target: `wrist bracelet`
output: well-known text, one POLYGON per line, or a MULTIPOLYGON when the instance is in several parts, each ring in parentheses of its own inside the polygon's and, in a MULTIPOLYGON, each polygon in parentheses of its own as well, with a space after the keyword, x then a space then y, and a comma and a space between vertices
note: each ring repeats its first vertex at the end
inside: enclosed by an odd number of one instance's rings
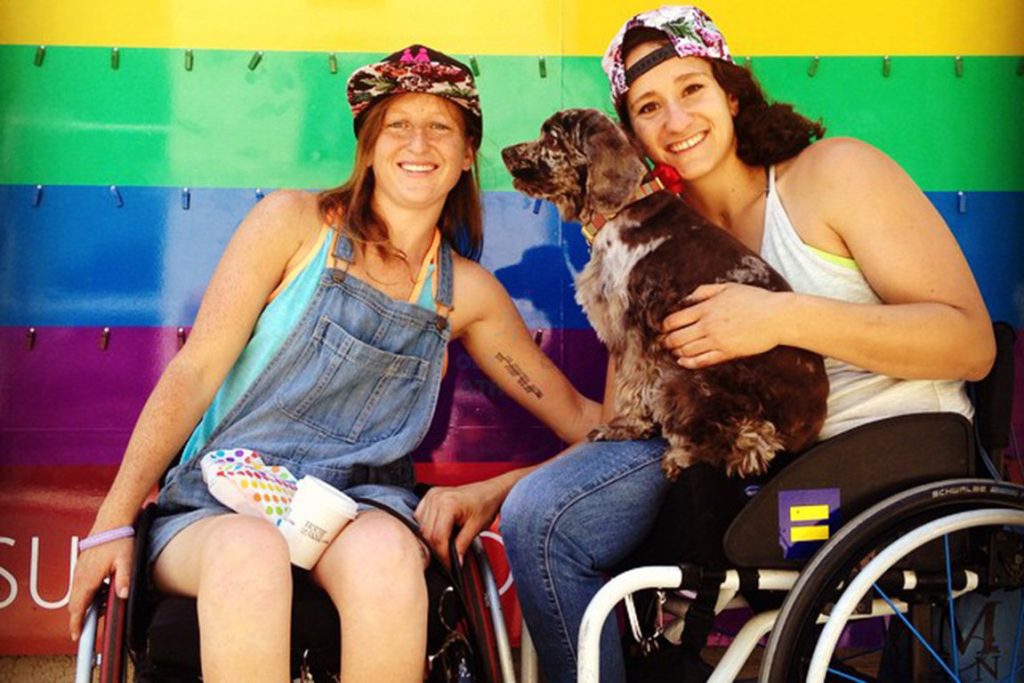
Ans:
POLYGON ((87 537, 79 542, 78 547, 79 552, 83 551, 96 546, 117 540, 134 536, 134 530, 132 526, 122 526, 94 534, 87 537))

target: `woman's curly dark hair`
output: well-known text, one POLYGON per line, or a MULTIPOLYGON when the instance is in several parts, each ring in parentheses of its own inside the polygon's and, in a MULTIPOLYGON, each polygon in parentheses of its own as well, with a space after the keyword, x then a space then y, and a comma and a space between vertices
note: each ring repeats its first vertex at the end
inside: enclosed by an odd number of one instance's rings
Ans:
MULTIPOLYGON (((714 78, 726 93, 737 99, 739 111, 733 120, 737 142, 737 156, 749 166, 768 166, 794 157, 813 142, 825 136, 825 128, 820 121, 814 122, 795 111, 791 104, 769 103, 761 87, 749 69, 720 59, 706 59, 711 66, 714 78)), ((641 42, 656 42, 667 43, 663 34, 655 29, 639 29, 628 33, 623 48, 624 56, 641 42)), ((633 134, 624 98, 616 107, 621 124, 628 133, 633 134)))

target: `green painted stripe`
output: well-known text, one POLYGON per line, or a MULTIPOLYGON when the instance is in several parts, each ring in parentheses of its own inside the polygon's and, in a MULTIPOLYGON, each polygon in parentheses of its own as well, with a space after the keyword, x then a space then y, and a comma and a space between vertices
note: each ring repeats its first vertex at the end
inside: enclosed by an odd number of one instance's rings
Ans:
MULTIPOLYGON (((111 184, 202 187, 329 186, 346 177, 354 145, 344 95, 345 74, 373 57, 364 53, 338 53, 338 74, 331 74, 323 53, 267 52, 255 70, 248 70, 251 52, 196 50, 192 71, 185 71, 183 50, 121 49, 118 70, 112 69, 109 49, 51 46, 41 67, 33 66, 35 50, 29 46, 0 46, 0 184, 111 184)), ((1018 57, 964 57, 962 78, 955 77, 953 58, 903 57, 892 59, 890 77, 883 78, 881 58, 822 57, 814 77, 808 77, 808 58, 755 57, 753 69, 776 99, 793 102, 810 117, 823 117, 831 135, 853 135, 879 146, 903 165, 924 189, 932 191, 1024 191, 1024 137, 1019 112, 1024 110, 1024 78, 1017 75, 1018 57)), ((546 78, 541 78, 535 58, 478 55, 486 132, 482 153, 482 185, 489 190, 510 190, 510 181, 500 162, 500 148, 535 136, 541 122, 552 112, 565 106, 591 106, 610 111, 605 82, 597 57, 546 58, 546 78)))

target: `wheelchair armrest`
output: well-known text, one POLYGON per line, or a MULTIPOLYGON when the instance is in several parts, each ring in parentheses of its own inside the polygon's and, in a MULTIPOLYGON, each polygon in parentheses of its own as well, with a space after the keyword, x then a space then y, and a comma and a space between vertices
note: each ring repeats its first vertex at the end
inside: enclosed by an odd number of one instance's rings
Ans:
POLYGON ((145 627, 152 618, 152 604, 148 563, 148 539, 152 523, 156 516, 157 510, 156 503, 150 502, 140 512, 135 523, 135 539, 129 597, 127 601, 125 619, 128 635, 125 645, 135 661, 134 655, 144 649, 145 627))
MULTIPOLYGON (((725 554, 735 566, 788 569, 801 567, 810 553, 792 553, 796 543, 792 537, 783 537, 790 519, 781 519, 780 499, 785 494, 800 494, 809 490, 824 491, 839 505, 820 526, 827 524, 829 536, 843 523, 879 500, 916 485, 943 479, 970 476, 974 473, 974 442, 971 422, 959 415, 950 413, 925 413, 900 416, 861 426, 819 444, 797 458, 766 484, 746 505, 728 528, 724 541, 725 554)), ((814 549, 806 543, 796 550, 814 549)))

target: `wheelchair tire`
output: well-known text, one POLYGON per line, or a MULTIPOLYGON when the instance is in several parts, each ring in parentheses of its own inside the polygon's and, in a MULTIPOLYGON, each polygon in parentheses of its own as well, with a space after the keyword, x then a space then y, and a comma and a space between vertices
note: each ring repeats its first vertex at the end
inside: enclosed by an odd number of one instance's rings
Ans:
POLYGON ((475 649, 482 679, 479 683, 502 683, 502 674, 498 657, 498 644, 494 626, 487 603, 488 599, 482 571, 480 565, 481 561, 472 547, 465 555, 462 570, 467 616, 471 626, 475 649))
MULTIPOLYGON (((1010 523, 1024 525, 1024 487, 978 479, 957 479, 922 485, 891 497, 866 510, 844 526, 807 564, 782 606, 762 661, 760 680, 772 683, 825 680, 824 676, 808 678, 809 667, 823 630, 817 623, 820 613, 858 600, 872 588, 870 583, 856 594, 857 570, 869 575, 874 567, 889 569, 916 552, 918 547, 948 532, 940 531, 929 539, 923 537, 942 528, 953 530, 998 526, 1010 523), (881 562, 864 566, 873 557, 881 562)), ((850 613, 838 608, 827 632, 834 634, 845 626, 850 613)), ((839 665, 832 670, 841 672, 828 680, 862 680, 848 675, 846 665, 839 665)), ((830 654, 836 641, 826 637, 820 646, 830 654)), ((986 580, 987 566, 977 565, 977 572, 986 580)))

